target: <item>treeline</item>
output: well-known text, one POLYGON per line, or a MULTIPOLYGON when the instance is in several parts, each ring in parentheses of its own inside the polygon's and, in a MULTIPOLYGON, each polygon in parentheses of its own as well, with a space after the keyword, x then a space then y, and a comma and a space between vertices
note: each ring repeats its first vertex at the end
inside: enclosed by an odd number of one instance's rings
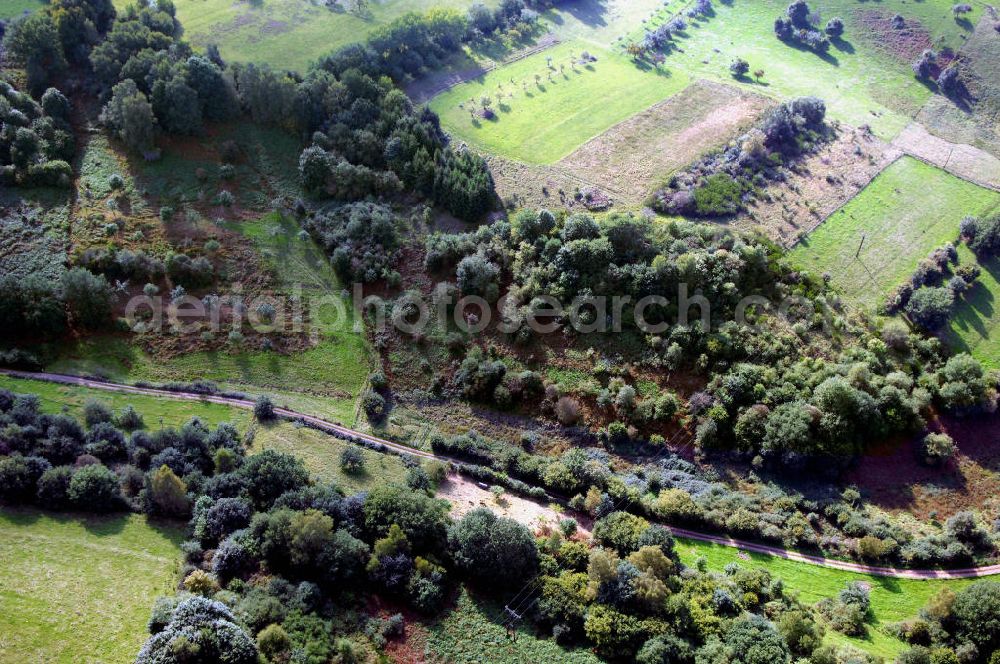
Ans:
MULTIPOLYGON (((867 563, 924 567, 969 565, 979 557, 994 551, 994 542, 987 526, 970 512, 957 513, 937 532, 913 534, 904 524, 861 504, 860 494, 851 488, 810 499, 769 482, 764 490, 752 494, 736 491, 719 477, 714 470, 700 468, 673 455, 635 467, 628 473, 615 472, 611 452, 628 453, 635 451, 623 429, 620 440, 616 435, 600 436, 607 448, 573 448, 555 457, 531 453, 540 440, 536 433, 524 433, 520 449, 474 432, 450 437, 435 435, 430 439, 433 451, 473 463, 462 472, 539 500, 547 499, 540 487, 567 498, 571 508, 600 519, 616 509, 668 523, 801 550, 816 550, 826 555, 851 558, 867 563)), ((926 453, 948 452, 949 442, 934 438, 921 450, 926 453)), ((662 454, 665 440, 659 437, 645 449, 662 454)))
POLYGON ((108 327, 112 322, 112 310, 115 294, 104 276, 96 275, 83 268, 74 268, 64 273, 61 281, 55 282, 38 275, 23 277, 8 275, 0 276, 0 337, 16 341, 58 338, 70 327, 81 330, 96 330, 108 327))

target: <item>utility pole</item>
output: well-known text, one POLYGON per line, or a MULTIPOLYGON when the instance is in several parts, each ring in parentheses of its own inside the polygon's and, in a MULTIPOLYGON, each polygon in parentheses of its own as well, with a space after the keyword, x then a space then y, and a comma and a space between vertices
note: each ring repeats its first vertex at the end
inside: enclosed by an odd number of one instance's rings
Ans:
POLYGON ((863 234, 855 257, 857 259, 859 258, 860 254, 866 240, 866 234, 863 234))

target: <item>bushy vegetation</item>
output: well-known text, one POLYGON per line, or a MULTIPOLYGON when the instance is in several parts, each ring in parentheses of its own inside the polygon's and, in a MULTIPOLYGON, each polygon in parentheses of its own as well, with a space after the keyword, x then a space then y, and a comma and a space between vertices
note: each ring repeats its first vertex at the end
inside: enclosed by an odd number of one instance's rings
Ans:
POLYGON ((913 646, 896 661, 906 664, 966 662, 977 664, 991 664, 996 661, 1000 637, 1000 584, 990 581, 979 581, 957 592, 947 589, 940 591, 922 610, 919 618, 896 625, 896 633, 913 646))
POLYGON ((0 182, 4 185, 70 187, 72 180, 72 170, 69 163, 75 158, 76 144, 70 124, 72 109, 69 101, 58 89, 48 88, 37 103, 29 94, 17 90, 8 81, 0 79, 0 182))
POLYGON ((812 24, 812 14, 805 0, 795 0, 787 7, 786 16, 777 18, 774 24, 775 35, 782 41, 800 45, 820 53, 825 53, 829 50, 830 44, 829 38, 839 38, 843 33, 844 28, 843 21, 837 18, 831 19, 822 31, 812 24))
MULTIPOLYGON (((672 176, 666 187, 652 194, 651 204, 656 210, 667 214, 706 217, 728 216, 743 210, 748 200, 765 195, 767 182, 782 179, 785 168, 792 159, 813 150, 818 144, 827 139, 829 130, 824 121, 826 110, 824 102, 818 98, 806 97, 784 103, 771 111, 761 124, 733 141, 726 149, 706 156, 681 174, 672 176)), ((748 65, 733 71, 734 75, 743 75, 750 69, 748 65)))

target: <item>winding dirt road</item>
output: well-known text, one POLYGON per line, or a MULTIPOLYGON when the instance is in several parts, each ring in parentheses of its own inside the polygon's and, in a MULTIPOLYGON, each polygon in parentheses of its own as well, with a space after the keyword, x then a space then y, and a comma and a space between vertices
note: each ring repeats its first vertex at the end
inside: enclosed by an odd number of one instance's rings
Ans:
MULTIPOLYGON (((718 535, 712 535, 671 526, 667 526, 678 537, 730 547, 745 551, 773 556, 797 562, 862 574, 885 577, 925 580, 934 579, 963 579, 1000 575, 1000 564, 960 569, 938 570, 921 570, 874 566, 843 560, 822 557, 718 535)), ((101 390, 183 400, 207 402, 247 409, 253 409, 254 402, 250 400, 211 394, 203 394, 129 385, 60 374, 0 369, 0 373, 17 378, 30 379, 101 390)), ((280 417, 291 420, 299 420, 319 430, 339 438, 384 447, 397 453, 422 459, 459 463, 465 463, 458 459, 427 452, 351 429, 340 424, 285 408, 275 407, 275 413, 280 417)), ((549 512, 554 523, 561 516, 546 506, 538 506, 549 512)), ((518 496, 517 500, 527 500, 518 496)))

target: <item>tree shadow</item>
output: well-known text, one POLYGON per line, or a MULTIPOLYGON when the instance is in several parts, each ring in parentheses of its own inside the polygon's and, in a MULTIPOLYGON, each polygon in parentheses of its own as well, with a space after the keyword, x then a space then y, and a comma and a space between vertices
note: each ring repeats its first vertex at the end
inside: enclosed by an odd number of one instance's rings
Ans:
POLYGON ((955 21, 963 30, 972 32, 974 30, 974 26, 968 18, 964 17, 955 17, 955 21))
POLYGON ((564 2, 558 5, 559 11, 566 13, 590 28, 599 28, 606 27, 608 24, 605 17, 607 13, 607 0, 571 0, 568 2, 564 2))
POLYGON ((830 39, 831 44, 839 51, 848 54, 854 54, 856 51, 855 47, 848 41, 840 37, 835 37, 830 39))

